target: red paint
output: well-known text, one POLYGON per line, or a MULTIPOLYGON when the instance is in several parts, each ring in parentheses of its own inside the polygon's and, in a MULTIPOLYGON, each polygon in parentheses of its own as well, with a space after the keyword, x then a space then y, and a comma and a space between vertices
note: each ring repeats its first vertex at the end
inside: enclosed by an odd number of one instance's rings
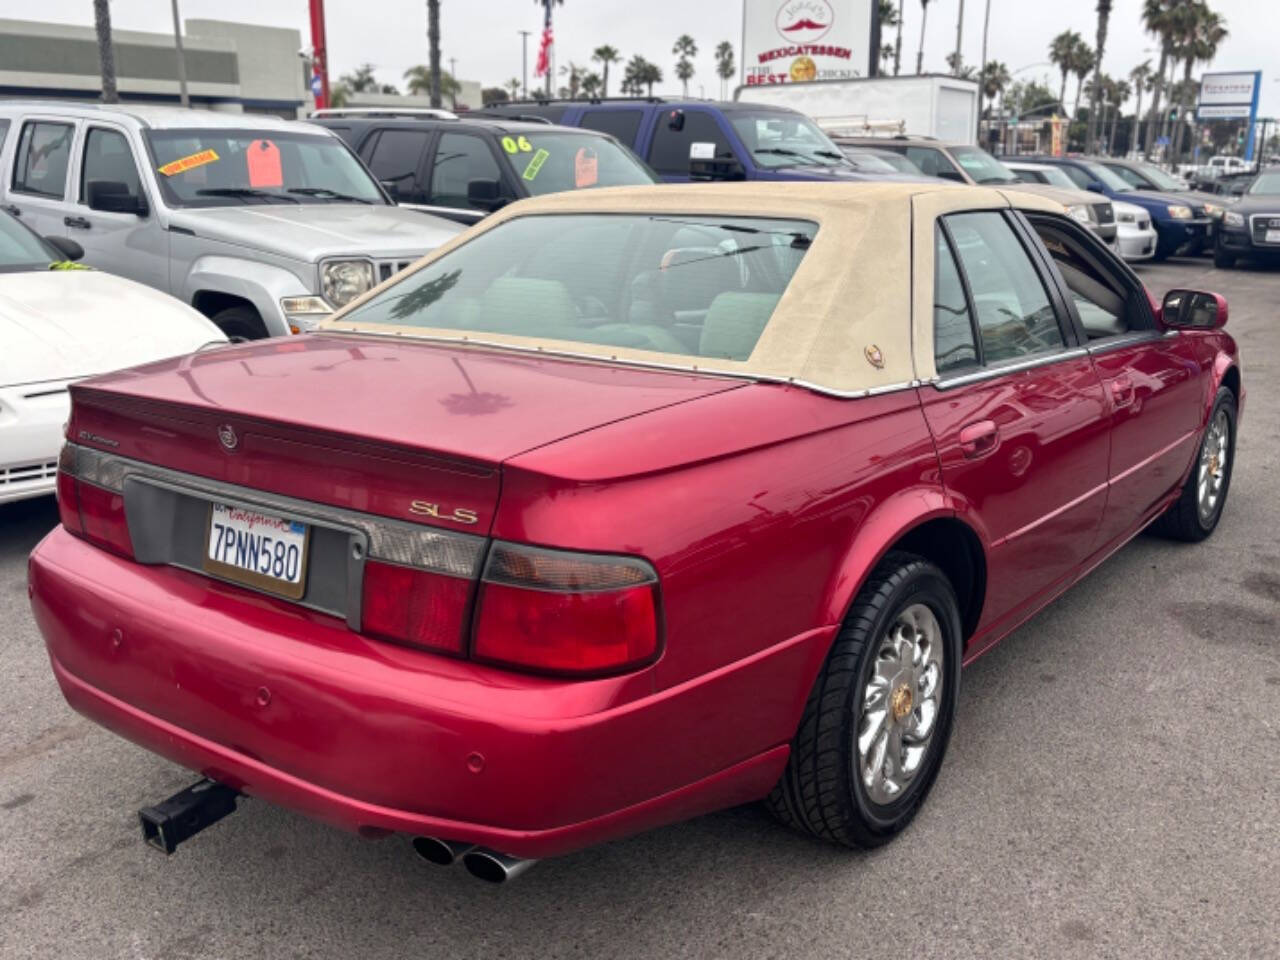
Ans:
POLYGON ((1234 363, 1235 347, 1225 333, 1186 331, 1145 346, 1073 359, 946 391, 929 387, 846 401, 787 386, 372 339, 310 336, 286 353, 260 343, 157 365, 75 387, 71 437, 85 432, 120 444, 104 451, 281 494, 541 547, 646 560, 659 584, 552 601, 536 618, 521 615, 520 589, 471 584, 438 606, 386 603, 403 576, 368 562, 362 634, 336 618, 176 568, 143 566, 59 528, 34 551, 30 565, 31 600, 61 687, 73 706, 124 736, 200 772, 350 830, 415 832, 486 844, 516 855, 546 856, 764 795, 780 773, 808 691, 844 614, 866 575, 901 536, 928 519, 957 518, 976 533, 988 570, 981 620, 965 654, 971 660, 1112 551, 1170 498, 1212 392, 1234 363), (571 678, 482 662, 483 657, 564 669, 563 656, 643 661, 618 675, 571 678), (480 521, 467 528, 441 518, 457 507, 475 509, 480 521), (412 498, 440 504, 440 517, 408 513, 412 498), (232 425, 240 441, 230 452, 217 439, 218 425, 232 425), (515 640, 550 624, 545 647, 515 640), (600 649, 555 641, 596 638, 600 649), (455 400, 484 394, 483 410, 455 400), (108 638, 123 629, 129 641, 113 649, 108 638))

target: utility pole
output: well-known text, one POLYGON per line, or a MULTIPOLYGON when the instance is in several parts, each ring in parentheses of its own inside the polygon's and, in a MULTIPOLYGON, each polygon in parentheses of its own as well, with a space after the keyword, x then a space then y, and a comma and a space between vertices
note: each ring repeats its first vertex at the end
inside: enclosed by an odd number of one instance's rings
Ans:
POLYGON ((979 67, 979 77, 980 91, 979 104, 980 104, 978 125, 979 139, 979 145, 981 145, 982 115, 982 106, 985 96, 985 72, 987 60, 988 38, 991 4, 991 0, 986 0, 982 45, 981 60, 979 67))
POLYGON ((178 5, 178 0, 171 0, 176 56, 180 93, 180 103, 183 108, 190 108, 190 103, 188 93, 184 52, 182 44, 180 20, 178 5))
POLYGON ((522 95, 524 99, 528 99, 529 95, 527 83, 527 41, 532 31, 521 30, 517 32, 522 38, 522 95))
POLYGON ((961 55, 964 7, 964 0, 960 0, 958 17, 957 22, 957 35, 955 53, 955 74, 959 77, 961 69, 961 55))

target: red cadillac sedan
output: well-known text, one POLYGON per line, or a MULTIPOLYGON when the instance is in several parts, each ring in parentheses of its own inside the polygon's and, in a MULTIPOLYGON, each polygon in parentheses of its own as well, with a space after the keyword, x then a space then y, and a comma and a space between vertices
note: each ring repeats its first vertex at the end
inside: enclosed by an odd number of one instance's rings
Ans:
POLYGON ((511 205, 355 302, 310 336, 233 346, 78 383, 58 480, 61 523, 30 556, 32 606, 65 697, 79 712, 220 785, 368 835, 408 834, 421 854, 500 881, 540 858, 759 798, 785 823, 839 845, 882 845, 909 824, 938 773, 955 717, 962 668, 1149 525, 1187 542, 1212 534, 1227 497, 1244 388, 1222 298, 1180 289, 1156 305, 1131 270, 1051 201, 1014 192, 939 184, 756 184, 627 188, 548 196, 511 205))

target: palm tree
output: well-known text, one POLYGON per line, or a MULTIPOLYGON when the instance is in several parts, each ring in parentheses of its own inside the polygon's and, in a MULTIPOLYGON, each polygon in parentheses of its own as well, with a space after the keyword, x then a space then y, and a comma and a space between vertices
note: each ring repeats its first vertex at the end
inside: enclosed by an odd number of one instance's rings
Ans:
MULTIPOLYGON (((1194 67, 1197 62, 1210 63, 1216 55, 1218 47, 1228 34, 1225 21, 1220 15, 1210 9, 1203 0, 1194 0, 1181 8, 1182 14, 1178 19, 1178 30, 1175 36, 1175 54, 1184 64, 1183 86, 1189 88, 1194 67)), ((1175 135, 1174 156, 1180 155, 1182 136, 1186 124, 1179 124, 1175 135)))
POLYGON ((696 57, 698 51, 696 43, 690 35, 682 34, 676 41, 671 51, 679 57, 676 66, 676 75, 682 82, 684 98, 688 96, 688 82, 696 72, 691 58, 696 57))
POLYGON ((619 51, 610 45, 605 44, 595 48, 592 54, 592 59, 602 65, 601 92, 602 97, 608 97, 609 68, 611 64, 619 62, 621 58, 619 51))
POLYGON ((625 64, 622 86, 623 94, 639 95, 643 92, 644 78, 649 63, 641 55, 636 54, 625 64))
POLYGON ((596 99, 599 95, 601 84, 601 76, 594 72, 587 72, 581 79, 580 87, 584 98, 589 99, 596 99))
POLYGON ((1155 144, 1155 135, 1157 119, 1160 115, 1160 97, 1165 84, 1166 72, 1170 62, 1173 44, 1174 11, 1182 0, 1144 0, 1142 19, 1147 32, 1155 35, 1161 43, 1161 54, 1158 68, 1152 80, 1151 87, 1153 97, 1148 116, 1145 149, 1146 153, 1149 157, 1155 144))
POLYGON ((1073 119, 1077 116, 1084 81, 1094 69, 1096 61, 1094 51, 1082 40, 1077 46, 1073 56, 1073 65, 1072 70, 1078 81, 1072 115, 1073 119))
POLYGON ((581 86, 582 79, 588 72, 586 68, 577 66, 570 61, 567 65, 561 67, 559 72, 563 75, 568 77, 568 81, 569 99, 577 99, 581 86))
POLYGON ((1093 152, 1096 147, 1096 140, 1101 131, 1097 122, 1097 98, 1101 88, 1102 66, 1109 23, 1113 0, 1098 0, 1096 9, 1097 15, 1095 73, 1095 82, 1090 102, 1089 130, 1086 140, 1087 152, 1093 152))
MULTIPOLYGON (((430 68, 424 65, 416 65, 406 70, 403 75, 406 81, 406 92, 412 95, 419 95, 423 93, 432 93, 433 89, 439 89, 440 98, 448 97, 453 108, 457 105, 457 96, 461 91, 461 85, 449 71, 441 71, 437 80, 433 81, 430 68)), ((356 75, 342 77, 352 92, 377 91, 379 87, 375 79, 370 84, 364 74, 365 69, 371 71, 371 65, 366 64, 356 70, 356 75)), ((384 86, 381 92, 388 92, 384 86)))
POLYGON ((1129 80, 1121 79, 1111 79, 1108 88, 1108 96, 1113 107, 1111 121, 1110 133, 1106 138, 1106 151, 1108 155, 1114 155, 1114 147, 1118 124, 1123 112, 1122 107, 1134 92, 1129 80))
POLYGON ((641 81, 647 88, 647 95, 651 98, 653 95, 653 87, 655 83, 659 83, 663 81, 663 73, 657 64, 646 62, 641 81))
POLYGON ((894 76, 900 75, 902 40, 904 25, 905 3, 900 1, 896 16, 897 22, 897 32, 894 47, 894 76))
POLYGON ((1066 30, 1056 36, 1051 42, 1049 50, 1050 61, 1059 68, 1061 75, 1061 89, 1059 100, 1065 112, 1065 95, 1068 76, 1073 72, 1075 52, 1084 39, 1076 31, 1066 30))
POLYGON ((977 70, 973 67, 964 65, 962 60, 954 51, 947 55, 945 59, 949 70, 955 76, 962 79, 971 79, 975 77, 977 70))
POLYGON ((1150 87, 1153 78, 1150 59, 1140 64, 1131 71, 1129 77, 1136 100, 1134 115, 1134 128, 1130 140, 1129 151, 1135 151, 1140 149, 1139 140, 1139 133, 1142 115, 1142 98, 1144 91, 1150 87))
POLYGON ((511 100, 515 100, 519 98, 521 87, 521 81, 517 78, 512 78, 502 86, 509 92, 511 100))
POLYGON ((716 72, 721 81, 721 100, 727 99, 727 84, 734 76, 736 68, 733 45, 727 40, 719 43, 715 50, 716 72))
POLYGON ((927 11, 930 0, 920 0, 922 11, 922 20, 920 34, 920 39, 918 51, 916 73, 919 76, 922 72, 923 56, 923 51, 926 27, 927 23, 927 11))
POLYGON ((440 0, 427 0, 428 22, 429 68, 429 88, 431 106, 437 108, 442 106, 440 31, 439 19, 440 11, 440 0))
POLYGON ((877 13, 879 22, 882 44, 880 52, 880 59, 884 68, 881 72, 887 72, 888 61, 894 57, 894 48, 892 44, 884 42, 889 29, 896 27, 902 29, 898 10, 893 0, 878 0, 878 6, 877 13))
MULTIPOLYGON (((980 82, 980 96, 988 101, 994 101, 997 96, 1002 96, 1011 81, 1011 76, 1007 65, 998 61, 989 61, 983 69, 980 82)), ((980 117, 982 113, 982 107, 980 103, 980 117)))
POLYGON ((118 97, 111 22, 108 0, 93 0, 95 25, 102 84, 102 103, 118 103, 118 97))

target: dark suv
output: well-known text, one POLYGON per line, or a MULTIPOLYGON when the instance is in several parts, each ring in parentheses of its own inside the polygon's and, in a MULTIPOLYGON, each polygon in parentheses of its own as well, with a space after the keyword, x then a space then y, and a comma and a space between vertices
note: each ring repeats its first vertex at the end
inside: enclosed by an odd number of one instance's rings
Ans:
POLYGON ((591 130, 570 129, 536 121, 455 118, 446 113, 402 113, 379 110, 326 111, 310 121, 329 128, 354 148, 397 203, 469 225, 511 201, 533 195, 602 186, 638 185, 658 182, 654 174, 614 137, 591 130))
POLYGON ((608 133, 633 149, 664 181, 715 180, 848 180, 919 179, 894 172, 877 174, 856 168, 816 124, 801 113, 786 108, 734 101, 669 100, 661 98, 609 98, 590 100, 541 100, 500 103, 485 107, 484 115, 531 119, 608 133))

